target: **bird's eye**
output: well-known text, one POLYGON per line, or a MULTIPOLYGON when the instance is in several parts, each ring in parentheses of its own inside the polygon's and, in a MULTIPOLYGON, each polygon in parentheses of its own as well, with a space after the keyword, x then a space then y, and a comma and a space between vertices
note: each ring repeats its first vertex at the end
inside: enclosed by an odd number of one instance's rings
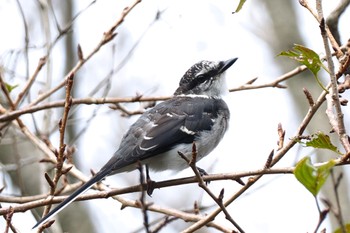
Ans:
POLYGON ((197 79, 201 80, 204 79, 204 75, 202 74, 200 75, 199 76, 198 74, 197 79))
POLYGON ((202 73, 198 75, 197 74, 197 79, 202 81, 202 82, 206 80, 207 78, 208 80, 208 77, 209 73, 207 72, 203 73, 202 73))

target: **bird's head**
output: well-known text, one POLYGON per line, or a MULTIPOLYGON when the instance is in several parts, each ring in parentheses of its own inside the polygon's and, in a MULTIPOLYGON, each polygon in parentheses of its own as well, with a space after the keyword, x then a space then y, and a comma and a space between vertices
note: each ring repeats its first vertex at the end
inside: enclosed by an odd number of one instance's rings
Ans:
POLYGON ((207 61, 203 60, 193 65, 183 76, 180 81, 178 89, 175 91, 174 95, 204 95, 213 98, 220 97, 223 93, 227 92, 226 81, 224 75, 225 71, 238 59, 234 58, 226 61, 207 61))

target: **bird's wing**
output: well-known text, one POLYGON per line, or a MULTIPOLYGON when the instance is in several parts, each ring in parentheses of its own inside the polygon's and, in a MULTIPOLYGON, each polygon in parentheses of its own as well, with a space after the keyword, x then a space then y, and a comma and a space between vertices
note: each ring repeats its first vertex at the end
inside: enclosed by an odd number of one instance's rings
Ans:
POLYGON ((204 102, 202 98, 195 99, 190 97, 186 98, 182 97, 163 102, 144 114, 131 126, 129 131, 125 135, 119 149, 111 159, 105 166, 107 168, 113 164, 113 170, 115 171, 131 164, 165 152, 173 148, 177 145, 184 143, 192 143, 199 132, 211 129, 218 112, 223 110, 228 111, 226 104, 222 101, 206 98, 204 102))

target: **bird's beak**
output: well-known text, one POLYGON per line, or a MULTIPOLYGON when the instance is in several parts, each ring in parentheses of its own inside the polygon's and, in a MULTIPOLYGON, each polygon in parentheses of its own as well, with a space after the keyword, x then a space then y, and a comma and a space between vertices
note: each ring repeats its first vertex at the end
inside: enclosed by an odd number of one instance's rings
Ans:
POLYGON ((230 59, 226 61, 223 62, 223 66, 221 68, 218 73, 222 73, 226 71, 227 69, 233 65, 238 58, 234 58, 230 59))

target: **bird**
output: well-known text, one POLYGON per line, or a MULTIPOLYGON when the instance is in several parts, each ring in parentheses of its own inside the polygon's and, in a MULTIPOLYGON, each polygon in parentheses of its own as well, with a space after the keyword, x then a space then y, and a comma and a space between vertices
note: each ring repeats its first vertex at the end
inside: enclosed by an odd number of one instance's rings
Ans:
POLYGON ((35 224, 34 229, 40 226, 57 214, 73 201, 80 195, 107 176, 113 175, 119 173, 131 171, 136 169, 138 163, 147 165, 150 170, 157 171, 163 171, 167 170, 180 171, 189 167, 188 162, 183 158, 179 156, 179 152, 189 160, 191 160, 193 155, 193 143, 195 143, 197 161, 209 154, 220 142, 228 128, 230 113, 229 109, 222 97, 228 90, 225 77, 225 71, 229 68, 236 62, 237 58, 233 58, 225 61, 211 61, 203 60, 196 63, 187 70, 180 80, 179 85, 171 98, 165 101, 159 103, 152 108, 144 112, 130 127, 122 139, 118 149, 109 160, 94 176, 75 191, 40 220, 35 224))

